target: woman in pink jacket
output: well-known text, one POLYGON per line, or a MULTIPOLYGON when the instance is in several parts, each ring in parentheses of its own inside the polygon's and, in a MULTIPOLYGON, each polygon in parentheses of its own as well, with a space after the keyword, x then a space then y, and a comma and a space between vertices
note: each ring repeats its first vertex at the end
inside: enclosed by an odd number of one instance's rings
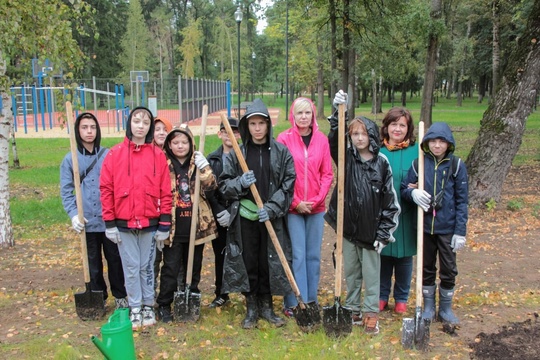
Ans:
MULTIPOLYGON (((320 260, 324 221, 323 217, 325 212, 325 200, 331 186, 333 175, 329 145, 326 135, 319 131, 316 119, 316 108, 310 99, 299 97, 292 103, 289 114, 289 118, 292 127, 278 136, 277 141, 287 146, 293 157, 297 176, 294 189, 294 195, 288 216, 288 227, 292 243, 292 269, 303 300, 307 302, 317 302, 317 297, 320 274, 320 260)), ((284 297, 285 302, 284 315, 292 316, 292 308, 298 305, 295 297, 292 293, 284 297)))

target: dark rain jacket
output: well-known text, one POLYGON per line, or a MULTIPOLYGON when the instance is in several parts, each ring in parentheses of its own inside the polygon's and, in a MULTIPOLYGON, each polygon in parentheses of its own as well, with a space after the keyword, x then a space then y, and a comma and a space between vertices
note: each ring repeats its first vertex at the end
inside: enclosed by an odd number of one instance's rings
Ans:
MULTIPOLYGON (((455 149, 455 141, 450 128, 446 123, 434 123, 429 129, 423 138, 421 146, 424 153, 424 190, 434 198, 434 194, 443 191, 442 207, 434 212, 432 206, 424 216, 424 232, 432 234, 452 234, 465 236, 468 217, 468 177, 466 167, 463 161, 459 161, 457 173, 451 174, 451 158, 455 149), (429 151, 428 141, 437 138, 443 139, 450 144, 446 156, 440 161, 429 151)), ((404 200, 412 202, 412 188, 408 188, 408 183, 418 183, 417 171, 412 165, 401 184, 401 193, 404 200)))
MULTIPOLYGON (((295 174, 293 158, 287 148, 273 139, 272 134, 272 126, 267 108, 260 99, 256 99, 239 122, 239 130, 243 144, 241 148, 245 158, 246 147, 251 141, 247 117, 252 114, 258 113, 268 117, 271 170, 269 182, 269 198, 264 205, 283 251, 290 265, 292 256, 291 240, 288 232, 286 215, 292 200, 295 180, 295 174)), ((239 214, 239 200, 249 196, 250 190, 242 187, 240 183, 240 177, 243 173, 235 153, 230 153, 223 165, 223 171, 219 179, 220 190, 224 198, 231 203, 231 221, 227 236, 227 243, 224 262, 223 293, 250 292, 248 277, 242 255, 242 241, 239 214)), ((272 241, 268 240, 268 257, 271 293, 275 295, 285 295, 291 291, 289 283, 272 241)))
MULTIPOLYGON (((386 157, 379 153, 380 147, 379 131, 377 125, 367 118, 361 117, 369 135, 370 151, 374 154, 373 158, 367 161, 362 161, 355 146, 347 146, 345 154, 345 175, 343 232, 345 237, 359 247, 374 250, 373 242, 378 241, 387 244, 394 241, 393 233, 397 226, 400 209, 393 185, 392 172, 390 165, 386 157)), ((335 186, 330 202, 328 211, 325 215, 325 219, 335 230, 337 227, 337 188, 335 186)), ((337 128, 332 128, 328 136, 332 158, 338 164, 338 133, 337 128)), ((350 140, 348 134, 346 139, 350 140)))

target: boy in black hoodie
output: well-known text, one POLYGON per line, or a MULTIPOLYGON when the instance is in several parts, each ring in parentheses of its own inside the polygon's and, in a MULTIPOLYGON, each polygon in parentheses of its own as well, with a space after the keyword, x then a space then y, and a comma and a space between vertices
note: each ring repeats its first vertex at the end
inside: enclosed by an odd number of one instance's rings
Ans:
POLYGON ((222 293, 241 292, 246 297, 247 314, 242 324, 242 328, 249 329, 255 327, 260 316, 278 327, 284 325, 284 321, 273 312, 272 295, 285 295, 291 291, 287 278, 265 226, 263 222, 270 220, 286 257, 291 261, 291 243, 286 224, 286 216, 292 200, 296 175, 292 156, 287 148, 273 139, 269 112, 263 102, 256 98, 239 122, 239 130, 242 140, 242 152, 250 170, 244 174, 235 153, 231 153, 225 160, 220 178, 220 191, 224 199, 231 202, 229 227, 225 257, 222 293), (251 217, 247 208, 257 209, 253 196, 249 188, 251 184, 255 184, 264 204, 264 208, 253 211, 251 217))

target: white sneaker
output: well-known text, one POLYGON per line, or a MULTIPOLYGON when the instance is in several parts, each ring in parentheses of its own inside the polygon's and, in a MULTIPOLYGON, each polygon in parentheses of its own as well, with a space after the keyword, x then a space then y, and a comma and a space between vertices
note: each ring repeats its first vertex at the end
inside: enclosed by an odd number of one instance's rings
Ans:
POLYGON ((132 328, 133 330, 137 330, 141 329, 142 325, 143 316, 140 308, 132 308, 131 310, 130 319, 132 323, 132 328))
POLYGON ((153 307, 145 305, 144 305, 142 309, 142 325, 145 326, 152 326, 156 324, 155 314, 154 311, 153 307))

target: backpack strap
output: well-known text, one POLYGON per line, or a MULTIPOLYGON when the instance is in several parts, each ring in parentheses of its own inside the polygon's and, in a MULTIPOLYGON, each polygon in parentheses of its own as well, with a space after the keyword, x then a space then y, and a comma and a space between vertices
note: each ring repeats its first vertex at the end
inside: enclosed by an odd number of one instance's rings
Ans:
POLYGON ((102 147, 98 153, 97 156, 84 172, 81 173, 80 178, 80 183, 82 184, 83 181, 89 172, 91 171, 103 154, 105 150, 106 149, 102 147))

